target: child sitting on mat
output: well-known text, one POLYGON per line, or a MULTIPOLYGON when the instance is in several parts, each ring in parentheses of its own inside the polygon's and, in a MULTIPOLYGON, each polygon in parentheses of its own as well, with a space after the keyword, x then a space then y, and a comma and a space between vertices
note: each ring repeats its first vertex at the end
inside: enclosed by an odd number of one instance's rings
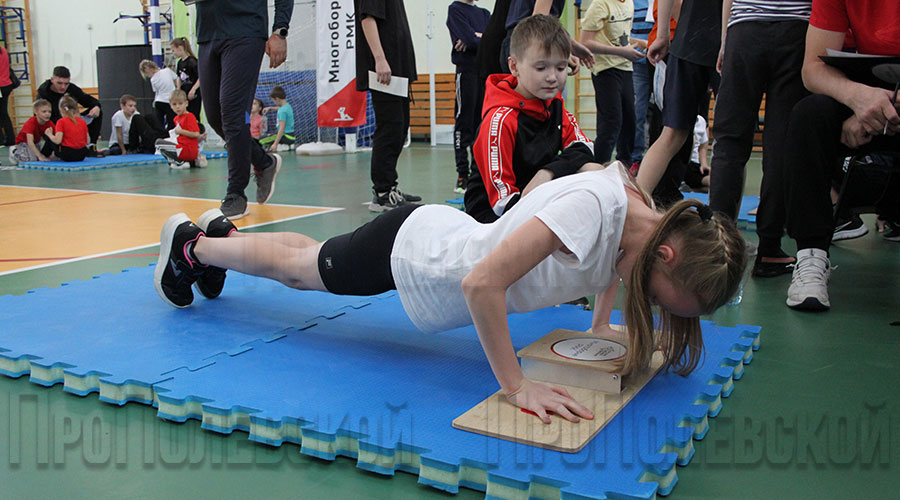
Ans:
POLYGON ((206 157, 199 153, 199 139, 201 135, 199 125, 193 114, 187 111, 188 102, 186 94, 183 90, 174 90, 168 100, 175 114, 174 122, 175 126, 171 132, 176 138, 176 143, 169 139, 161 139, 156 142, 157 150, 168 160, 170 168, 181 169, 188 167, 205 167, 207 163, 206 157))
POLYGON ((251 137, 258 139, 263 136, 267 130, 266 121, 263 115, 264 104, 260 99, 254 98, 251 106, 250 117, 250 129, 251 137))
POLYGON ((67 94, 60 99, 59 106, 61 117, 56 123, 54 133, 49 129, 45 131, 45 135, 56 147, 55 154, 62 160, 68 162, 75 162, 82 161, 87 157, 103 157, 106 150, 93 151, 87 148, 89 141, 87 122, 79 115, 78 102, 67 94))
POLYGON ((53 132, 54 123, 51 119, 52 110, 50 102, 44 99, 37 99, 33 105, 34 115, 26 121, 22 128, 15 138, 16 143, 10 151, 10 159, 15 165, 20 162, 51 161, 55 150, 54 144, 45 138, 45 131, 53 132))
POLYGON ((286 94, 283 88, 279 86, 274 86, 270 93, 270 96, 277 106, 264 108, 262 113, 264 114, 272 110, 277 110, 277 116, 278 128, 276 133, 259 139, 260 144, 264 146, 269 145, 268 151, 273 153, 280 149, 290 149, 296 139, 294 136, 294 115, 293 110, 286 98, 286 94), (280 148, 279 145, 286 146, 280 148))
POLYGON ((625 315, 629 348, 621 370, 625 374, 648 367, 653 352, 661 345, 666 365, 683 375, 697 367, 703 346, 698 315, 713 313, 736 293, 746 262, 745 243, 733 224, 696 200, 683 200, 664 213, 652 209, 649 195, 641 190, 622 163, 616 162, 606 169, 575 174, 540 185, 495 223, 481 224, 468 215, 447 205, 404 205, 381 215, 353 232, 321 242, 297 233, 241 233, 216 209, 202 215, 195 226, 183 213, 171 217, 162 228, 160 254, 154 277, 156 290, 166 303, 183 308, 193 302, 192 283, 207 298, 217 297, 224 286, 226 269, 276 280, 290 287, 346 295, 372 295, 396 289, 408 317, 422 331, 435 333, 473 323, 497 381, 511 403, 535 413, 546 423, 550 410, 572 421, 594 416, 560 387, 524 379, 510 337, 506 314, 536 310, 602 291, 605 303, 595 310, 591 331, 607 333, 610 308, 621 276, 626 286, 625 315), (660 306, 659 333, 655 332, 652 305, 660 306))

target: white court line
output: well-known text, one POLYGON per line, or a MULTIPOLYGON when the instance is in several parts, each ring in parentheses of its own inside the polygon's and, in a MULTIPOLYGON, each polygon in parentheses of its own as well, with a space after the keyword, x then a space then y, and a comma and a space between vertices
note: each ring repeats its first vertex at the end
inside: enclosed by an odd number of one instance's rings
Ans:
MULTIPOLYGON (((153 243, 122 249, 48 263, 23 268, 0 272, 1 276, 66 264, 87 260, 158 246, 159 241, 153 243)), ((344 208, 281 204, 267 204, 267 206, 273 206, 293 208, 304 208, 321 210, 317 212, 264 222, 243 227, 242 229, 249 229, 277 223, 290 221, 344 210, 344 208)), ((2 187, 33 189, 43 189, 81 193, 103 194, 137 196, 146 196, 162 198, 219 202, 220 200, 161 195, 149 195, 134 193, 125 193, 101 191, 79 190, 60 188, 48 188, 25 186, 18 186, 0 185, 2 187)))

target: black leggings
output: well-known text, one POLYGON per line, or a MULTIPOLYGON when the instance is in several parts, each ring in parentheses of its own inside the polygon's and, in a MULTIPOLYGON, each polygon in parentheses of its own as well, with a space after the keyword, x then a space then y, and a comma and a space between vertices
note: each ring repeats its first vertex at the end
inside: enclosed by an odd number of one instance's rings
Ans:
POLYGON ((92 156, 89 150, 85 148, 76 149, 61 145, 56 153, 59 158, 67 162, 76 162, 84 160, 88 156, 92 156))
POLYGON ((396 288, 391 269, 391 252, 397 233, 410 214, 422 205, 411 204, 388 211, 350 233, 328 239, 321 248, 318 257, 318 269, 326 289, 333 294, 342 295, 376 295, 396 288))

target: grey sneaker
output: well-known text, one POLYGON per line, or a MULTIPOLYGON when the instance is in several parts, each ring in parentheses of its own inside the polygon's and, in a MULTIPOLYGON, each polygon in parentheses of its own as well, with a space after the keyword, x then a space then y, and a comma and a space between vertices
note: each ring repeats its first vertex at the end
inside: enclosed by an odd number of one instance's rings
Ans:
POLYGON ((401 192, 399 189, 397 191, 404 200, 408 202, 418 202, 422 201, 422 197, 420 196, 401 192))
POLYGON ((830 309, 830 304, 827 287, 831 271, 831 266, 826 251, 822 249, 811 248, 798 250, 796 263, 794 269, 786 303, 789 307, 800 310, 822 311, 830 309))
POLYGON ((240 195, 232 193, 228 193, 221 203, 220 209, 224 216, 230 219, 235 220, 249 214, 250 212, 248 207, 246 198, 240 195))
POLYGON ((369 206, 369 210, 375 212, 384 212, 396 208, 409 204, 395 186, 391 190, 385 193, 375 193, 372 201, 369 206))
POLYGON ((257 186, 256 201, 260 204, 264 204, 270 200, 274 192, 276 176, 280 170, 282 163, 282 159, 280 155, 269 152, 269 156, 273 159, 273 163, 268 167, 264 169, 255 171, 257 186))

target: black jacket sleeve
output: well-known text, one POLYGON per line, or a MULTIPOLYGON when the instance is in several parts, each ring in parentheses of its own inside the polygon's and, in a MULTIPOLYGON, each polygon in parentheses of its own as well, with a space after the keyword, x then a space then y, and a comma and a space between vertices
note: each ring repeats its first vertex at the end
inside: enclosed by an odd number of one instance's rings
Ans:
POLYGON ((594 155, 592 150, 583 142, 573 142, 554 160, 544 167, 554 173, 554 178, 557 178, 576 173, 584 164, 594 161, 594 155))

